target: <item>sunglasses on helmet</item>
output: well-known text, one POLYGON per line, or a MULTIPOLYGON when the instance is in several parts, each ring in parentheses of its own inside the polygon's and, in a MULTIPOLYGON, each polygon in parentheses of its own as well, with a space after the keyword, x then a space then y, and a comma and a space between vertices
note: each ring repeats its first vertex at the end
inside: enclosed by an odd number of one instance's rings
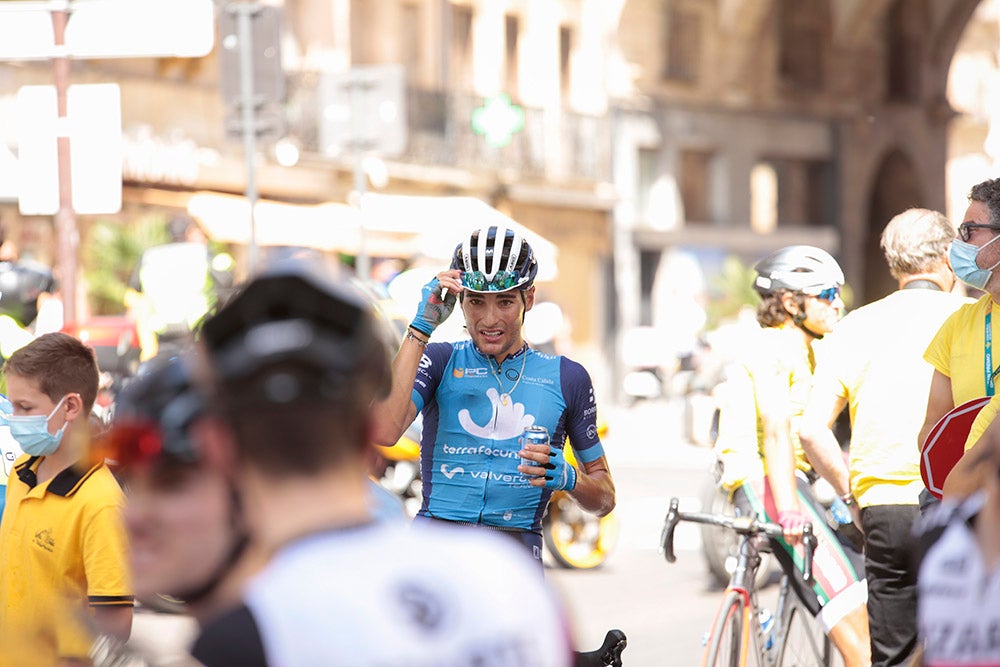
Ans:
POLYGON ((179 442, 174 442, 166 436, 160 426, 153 421, 141 420, 115 424, 92 444, 91 459, 95 462, 106 460, 112 462, 122 469, 127 470, 139 467, 152 467, 168 460, 191 463, 196 461, 197 457, 186 440, 179 442))
POLYGON ((476 292, 494 292, 505 291, 515 287, 519 284, 520 280, 519 275, 513 271, 501 270, 490 279, 487 278, 485 274, 480 271, 463 271, 461 275, 461 282, 464 287, 476 292))

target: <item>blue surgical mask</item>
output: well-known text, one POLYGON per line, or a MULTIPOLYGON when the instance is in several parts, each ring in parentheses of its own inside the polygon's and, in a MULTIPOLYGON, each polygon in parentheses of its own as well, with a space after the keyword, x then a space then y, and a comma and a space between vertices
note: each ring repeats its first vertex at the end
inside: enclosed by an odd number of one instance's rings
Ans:
POLYGON ((956 238, 952 243, 949 254, 953 270, 958 278, 965 283, 977 289, 984 290, 992 274, 993 270, 1000 266, 1000 261, 988 268, 980 268, 976 261, 978 255, 981 250, 1000 238, 1000 234, 980 247, 956 238))
POLYGON ((56 405, 49 415, 6 416, 12 437, 16 440, 26 454, 33 456, 45 456, 50 455, 58 449, 65 429, 65 423, 54 435, 49 432, 48 423, 64 403, 65 395, 56 405))

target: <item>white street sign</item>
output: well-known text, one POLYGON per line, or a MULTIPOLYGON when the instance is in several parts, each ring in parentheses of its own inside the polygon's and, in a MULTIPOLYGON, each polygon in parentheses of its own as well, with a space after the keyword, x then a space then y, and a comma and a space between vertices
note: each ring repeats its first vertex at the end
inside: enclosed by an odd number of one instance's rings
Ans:
POLYGON ((65 39, 65 50, 56 50, 51 15, 54 4, 50 2, 0 2, 0 60, 36 60, 62 56, 74 58, 191 57, 206 56, 213 47, 215 35, 215 10, 212 0, 77 0, 65 3, 69 13, 65 39))
POLYGON ((121 209, 122 154, 120 89, 117 84, 69 85, 67 95, 67 122, 61 129, 57 119, 57 102, 55 86, 22 86, 18 92, 19 181, 18 186, 19 211, 24 215, 53 215, 59 210, 59 186, 57 148, 57 133, 61 130, 69 134, 73 210, 81 214, 113 214, 121 209))

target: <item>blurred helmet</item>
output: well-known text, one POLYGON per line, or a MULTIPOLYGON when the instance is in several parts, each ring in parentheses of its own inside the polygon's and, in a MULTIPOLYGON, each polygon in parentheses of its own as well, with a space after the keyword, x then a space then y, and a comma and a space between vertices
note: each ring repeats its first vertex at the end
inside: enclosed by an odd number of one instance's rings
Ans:
POLYGON ((504 227, 488 226, 477 230, 456 247, 451 265, 451 269, 460 269, 462 273, 462 284, 467 290, 478 293, 503 292, 513 289, 525 290, 531 286, 537 274, 538 266, 531 247, 519 233, 504 227))
POLYGON ((827 289, 841 287, 844 283, 844 276, 841 268, 835 259, 827 252, 819 248, 806 245, 793 245, 777 250, 757 263, 754 268, 758 275, 754 282, 754 289, 763 296, 782 289, 814 296, 827 289))
POLYGON ((109 442, 107 456, 126 469, 138 463, 156 463, 168 460, 183 463, 197 463, 200 456, 189 436, 190 425, 206 411, 206 400, 193 383, 187 363, 178 356, 153 359, 123 388, 116 399, 114 417, 110 430, 106 436, 109 442))
POLYGON ((42 292, 55 292, 55 280, 51 271, 44 265, 34 262, 22 260, 15 262, 0 262, 0 314, 9 315, 24 327, 34 321, 38 313, 38 297, 42 292))
POLYGON ((218 311, 204 322, 200 336, 211 358, 211 365, 219 380, 227 386, 225 401, 254 401, 268 403, 288 403, 312 400, 342 400, 369 387, 378 398, 387 394, 390 382, 390 354, 384 329, 374 316, 372 306, 356 288, 344 280, 337 279, 320 264, 305 260, 289 260, 273 264, 244 286, 218 311))

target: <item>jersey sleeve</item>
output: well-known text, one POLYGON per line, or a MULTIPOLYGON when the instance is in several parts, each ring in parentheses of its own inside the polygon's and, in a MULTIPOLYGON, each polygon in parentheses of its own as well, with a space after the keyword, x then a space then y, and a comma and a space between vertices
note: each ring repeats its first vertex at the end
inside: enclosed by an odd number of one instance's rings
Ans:
POLYGON ((452 353, 454 347, 449 343, 431 343, 425 346, 423 354, 418 366, 411 395, 411 399, 419 413, 433 399, 452 353))
POLYGON ((598 433, 597 420, 597 407, 592 380, 586 370, 578 363, 563 357, 561 361, 560 375, 563 395, 567 403, 566 426, 566 433, 579 461, 589 463, 604 456, 604 450, 598 433))
POLYGON ((83 552, 87 583, 88 602, 93 606, 109 606, 125 605, 130 607, 133 603, 132 590, 127 560, 128 556, 128 546, 121 507, 110 505, 101 508, 90 518, 84 536, 83 552))

